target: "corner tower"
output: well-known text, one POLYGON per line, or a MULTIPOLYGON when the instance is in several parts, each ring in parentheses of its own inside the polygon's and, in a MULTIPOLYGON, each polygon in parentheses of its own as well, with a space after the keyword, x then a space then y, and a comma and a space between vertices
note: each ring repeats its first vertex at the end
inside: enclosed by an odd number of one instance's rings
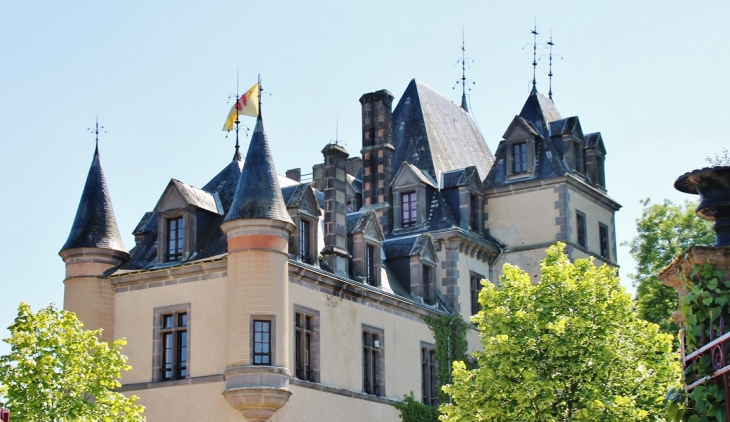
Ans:
POLYGON ((109 279, 102 277, 106 271, 119 265, 129 257, 121 239, 100 160, 97 144, 73 225, 69 237, 59 253, 66 265, 64 300, 64 309, 75 312, 87 329, 104 329, 100 340, 110 342, 114 340, 114 290, 109 279))
POLYGON ((291 394, 289 387, 289 357, 288 260, 288 241, 295 228, 285 206, 262 120, 259 115, 251 140, 246 159, 230 209, 221 227, 227 238, 228 249, 227 264, 227 314, 226 387, 223 394, 231 406, 240 411, 251 422, 262 422, 268 420, 274 412, 285 405, 291 394))

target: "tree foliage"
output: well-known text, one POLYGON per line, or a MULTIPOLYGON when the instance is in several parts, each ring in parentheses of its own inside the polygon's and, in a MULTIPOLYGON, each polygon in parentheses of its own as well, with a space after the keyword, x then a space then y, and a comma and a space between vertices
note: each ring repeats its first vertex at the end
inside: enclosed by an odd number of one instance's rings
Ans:
POLYGON ((424 404, 416 400, 415 400, 412 390, 410 394, 405 396, 403 401, 398 402, 394 404, 394 407, 400 411, 400 417, 403 422, 437 422, 439 417, 439 412, 437 408, 429 405, 424 404))
POLYGON ((114 341, 111 345, 98 340, 101 330, 87 331, 73 313, 58 309, 52 305, 42 309, 34 314, 28 304, 20 303, 17 317, 9 328, 11 336, 3 341, 11 345, 11 353, 0 357, 0 395, 5 396, 14 422, 46 421, 61 422, 120 421, 125 422, 144 421, 142 406, 135 405, 136 397, 125 397, 122 393, 113 391, 121 385, 117 380, 121 375, 121 371, 130 369, 121 350, 126 342, 122 339, 114 341))
POLYGON ((630 275, 636 288, 636 303, 639 316, 648 321, 658 324, 663 332, 675 335, 679 327, 671 321, 670 315, 678 309, 677 292, 673 289, 662 284, 657 274, 677 256, 693 245, 712 245, 716 239, 711 227, 711 223, 696 216, 695 211, 698 202, 687 201, 678 205, 666 199, 662 204, 652 204, 649 198, 641 202, 644 207, 641 217, 637 221, 637 235, 629 244, 631 254, 637 263, 636 274, 630 275))
POLYGON ((615 269, 607 266, 596 267, 590 259, 579 259, 572 263, 562 251, 565 245, 560 243, 548 249, 547 256, 541 263, 541 281, 533 285, 527 272, 506 264, 498 286, 486 282, 478 297, 483 309, 471 319, 477 324, 484 348, 484 352, 475 352, 479 367, 469 371, 462 362, 455 362, 453 369, 453 384, 443 387, 452 396, 454 404, 441 405, 442 421, 619 421, 662 420, 665 411, 663 399, 669 387, 679 380, 679 365, 672 351, 671 336, 661 333, 656 325, 638 318, 632 308, 631 298, 620 286, 615 269))

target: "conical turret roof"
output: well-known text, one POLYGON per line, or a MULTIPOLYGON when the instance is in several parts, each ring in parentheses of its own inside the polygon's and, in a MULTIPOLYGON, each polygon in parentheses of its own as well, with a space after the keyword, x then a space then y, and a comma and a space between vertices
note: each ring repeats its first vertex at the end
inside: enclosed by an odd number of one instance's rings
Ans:
POLYGON ((280 187, 275 167, 262 120, 259 115, 252 136, 245 162, 230 209, 224 221, 232 221, 242 219, 270 219, 293 223, 287 211, 280 187))
POLYGON ((109 249, 123 252, 127 252, 120 236, 111 201, 101 164, 97 145, 71 231, 61 251, 73 248, 98 248, 109 249))

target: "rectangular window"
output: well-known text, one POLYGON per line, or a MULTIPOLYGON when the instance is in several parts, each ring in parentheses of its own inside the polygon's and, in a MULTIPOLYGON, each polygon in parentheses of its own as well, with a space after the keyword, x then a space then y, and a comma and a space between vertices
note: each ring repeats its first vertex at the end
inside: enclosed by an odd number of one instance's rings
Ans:
POLYGON ((597 182, 599 186, 606 187, 605 180, 604 157, 600 156, 596 156, 596 162, 597 182))
POLYGON ((376 286, 377 284, 376 272, 375 261, 375 248, 371 245, 366 245, 366 281, 369 285, 376 286))
POLYGON ((303 262, 311 264, 312 262, 310 251, 310 223, 304 219, 300 219, 299 229, 300 241, 300 257, 303 262))
POLYGON ((427 405, 438 407, 438 399, 437 395, 438 387, 438 381, 437 377, 438 371, 438 365, 435 350, 432 346, 427 346, 422 344, 421 352, 422 368, 422 402, 427 405))
POLYGON ((576 217, 577 239, 577 243, 581 246, 585 248, 587 244, 586 237, 586 222, 585 215, 577 210, 576 213, 576 217))
POLYGON ((428 265, 423 265, 422 270, 422 290, 423 298, 425 302, 430 304, 432 302, 431 293, 431 286, 432 282, 431 278, 432 272, 432 268, 428 265))
POLYGON ((182 217, 167 219, 167 246, 166 261, 178 261, 182 259, 183 251, 183 247, 184 221, 182 217))
POLYGON ((313 382, 317 382, 318 367, 317 344, 316 331, 317 333, 318 314, 303 311, 295 306, 295 377, 299 379, 313 382))
POLYGON ((472 230, 478 230, 479 228, 478 215, 479 217, 479 203, 478 198, 474 195, 470 195, 470 226, 472 230))
POLYGON ((606 225, 599 223, 599 227, 600 249, 600 254, 602 257, 609 258, 609 246, 608 229, 606 225))
POLYGON ((515 174, 523 173, 528 171, 528 165, 527 167, 528 157, 527 142, 522 142, 518 143, 512 144, 512 173, 515 174))
POLYGON ((471 314, 473 315, 477 313, 481 310, 481 305, 478 300, 478 295, 481 289, 481 284, 480 282, 483 277, 477 274, 471 274, 470 278, 470 282, 471 314))
POLYGON ((365 393, 380 396, 384 396, 383 379, 383 373, 382 375, 383 366, 381 361, 383 344, 382 339, 382 331, 378 330, 377 331, 365 329, 363 331, 363 389, 365 393))
POLYGON ((159 332, 161 340, 161 363, 160 361, 161 380, 171 380, 182 379, 187 376, 188 358, 188 316, 187 312, 174 312, 161 315, 160 328, 159 332))
POLYGON ((413 227, 417 224, 417 209, 416 192, 410 192, 401 194, 402 216, 402 228, 413 227))
POLYGON ((271 345, 272 321, 268 320, 253 320, 253 344, 254 348, 253 357, 253 365, 259 365, 270 366, 272 358, 271 345))

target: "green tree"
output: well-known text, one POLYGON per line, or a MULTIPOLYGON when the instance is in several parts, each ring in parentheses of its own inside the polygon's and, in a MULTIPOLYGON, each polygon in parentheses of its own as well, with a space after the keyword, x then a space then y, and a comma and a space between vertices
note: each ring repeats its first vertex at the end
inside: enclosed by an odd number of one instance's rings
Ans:
POLYGON ((715 241, 715 235, 711 228, 711 223, 696 216, 697 202, 688 201, 678 205, 666 199, 662 204, 652 204, 649 198, 641 202, 644 207, 641 217, 637 221, 637 236, 629 242, 630 252, 636 262, 636 273, 630 276, 636 289, 636 304, 638 313, 641 318, 659 325, 662 331, 676 336, 679 327, 669 318, 678 308, 678 296, 675 290, 663 284, 656 275, 677 256, 693 245, 712 245, 715 241))
POLYGON ((528 274, 515 266, 505 265, 499 286, 485 282, 478 298, 484 309, 472 318, 480 334, 484 351, 475 353, 478 367, 469 371, 462 362, 454 362, 452 384, 443 387, 452 396, 453 404, 441 405, 442 421, 662 421, 665 410, 662 402, 668 388, 679 381, 679 364, 672 350, 672 336, 661 333, 656 325, 638 318, 633 310, 630 296, 621 288, 615 269, 607 266, 596 267, 590 259, 578 259, 573 264, 563 252, 565 244, 560 243, 547 249, 547 256, 541 263, 541 280, 533 285, 528 274))
POLYGON ((9 328, 11 336, 3 341, 11 345, 11 353, 0 357, 0 394, 6 398, 6 406, 11 412, 13 422, 40 421, 47 422, 144 421, 142 406, 134 404, 138 397, 127 397, 114 390, 120 386, 118 379, 121 375, 121 371, 131 369, 126 363, 127 358, 121 352, 122 346, 127 343, 122 339, 114 341, 111 345, 98 340, 101 330, 88 331, 72 312, 61 310, 52 305, 42 309, 34 314, 27 303, 20 303, 18 311, 18 316, 9 328))

